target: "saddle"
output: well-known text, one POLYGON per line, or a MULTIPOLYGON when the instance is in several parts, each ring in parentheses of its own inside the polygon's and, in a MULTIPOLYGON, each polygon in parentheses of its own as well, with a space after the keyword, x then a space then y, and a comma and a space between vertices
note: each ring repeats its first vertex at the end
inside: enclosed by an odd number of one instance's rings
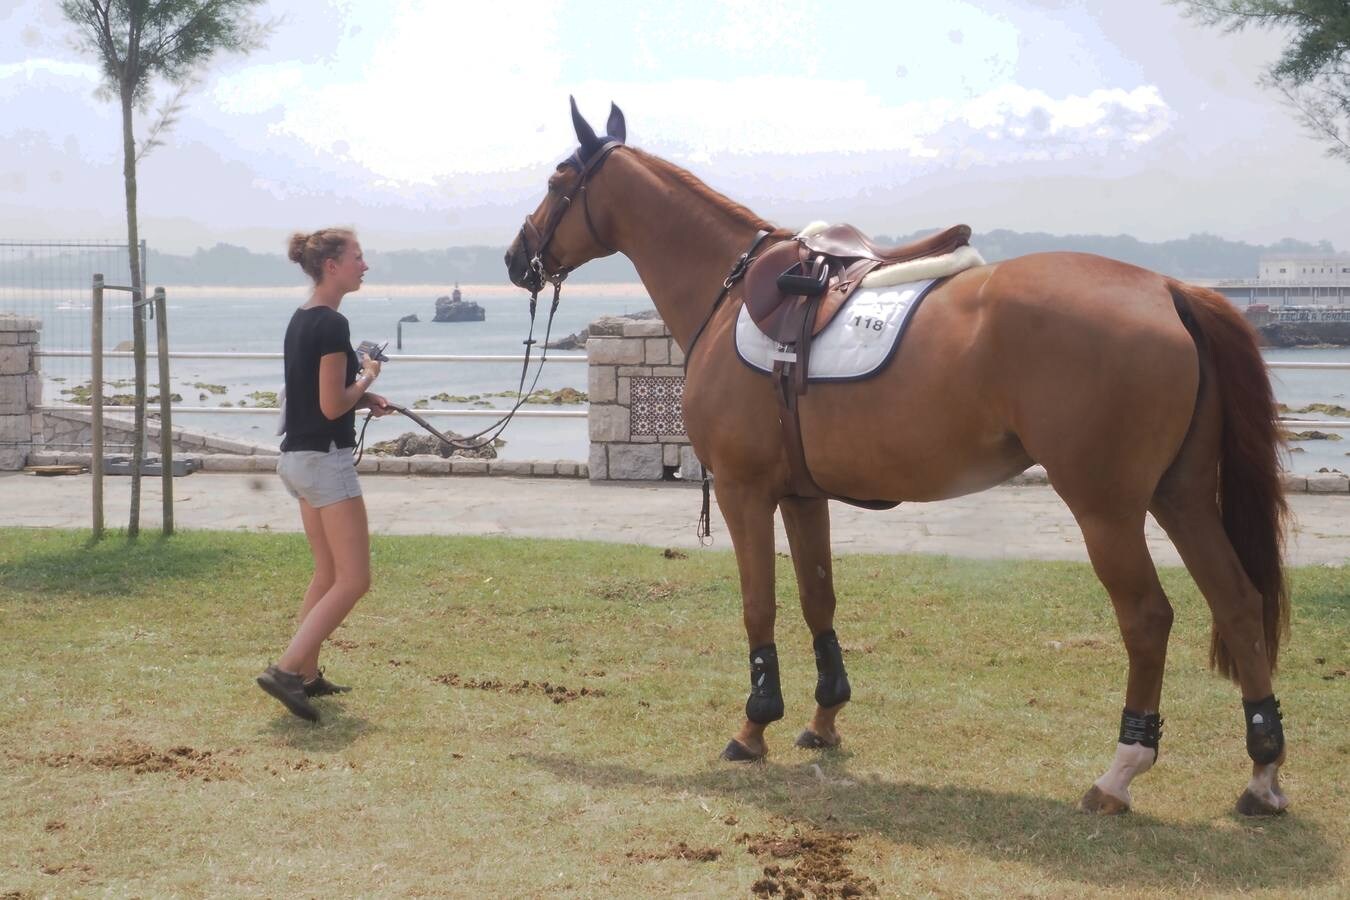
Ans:
POLYGON ((814 306, 810 332, 813 337, 826 327, 868 273, 881 266, 947 254, 969 243, 971 229, 965 225, 955 226, 914 242, 893 247, 880 246, 852 225, 838 224, 776 245, 758 256, 745 274, 744 298, 752 319, 765 335, 783 344, 797 342, 803 330, 802 318, 808 305, 814 306))
MULTIPOLYGON (((797 411, 797 398, 806 392, 810 350, 813 337, 822 332, 871 271, 886 265, 948 254, 968 244, 972 229, 961 224, 912 243, 893 247, 880 246, 852 225, 838 224, 776 244, 753 259, 745 273, 743 289, 746 307, 758 328, 778 345, 773 355, 773 374, 781 423, 791 471, 793 494, 804 497, 830 497, 814 483, 806 464, 797 411)), ((892 508, 895 502, 840 498, 848 503, 874 509, 892 508)))

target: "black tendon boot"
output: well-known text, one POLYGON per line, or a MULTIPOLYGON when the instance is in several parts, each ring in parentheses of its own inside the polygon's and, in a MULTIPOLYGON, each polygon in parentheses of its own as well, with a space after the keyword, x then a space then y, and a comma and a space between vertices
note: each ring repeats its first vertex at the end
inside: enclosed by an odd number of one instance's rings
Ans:
POLYGON ((770 642, 750 652, 751 688, 746 704, 746 716, 752 722, 763 726, 783 718, 784 713, 784 703, 781 691, 776 645, 770 642))
POLYGON ((1266 765, 1277 761, 1284 750, 1285 742, 1279 703, 1272 694, 1265 699, 1251 702, 1243 700, 1244 716, 1246 727, 1246 745, 1249 756, 1257 764, 1266 765))
POLYGON ((814 639, 813 646, 818 676, 815 697, 818 706, 828 709, 850 701, 851 691, 842 656, 842 651, 836 634, 832 629, 821 633, 814 639))
POLYGON ((1122 744, 1139 744, 1154 751, 1154 761, 1158 759, 1163 720, 1158 713, 1141 714, 1125 708, 1122 713, 1118 742, 1122 744))

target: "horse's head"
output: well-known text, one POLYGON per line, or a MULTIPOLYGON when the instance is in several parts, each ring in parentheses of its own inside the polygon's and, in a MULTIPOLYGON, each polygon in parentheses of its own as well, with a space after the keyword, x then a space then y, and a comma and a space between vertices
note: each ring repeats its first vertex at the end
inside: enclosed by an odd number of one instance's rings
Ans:
POLYGON ((545 197, 533 213, 528 216, 506 254, 505 261, 512 284, 538 291, 546 280, 559 283, 573 270, 589 260, 617 252, 601 236, 589 205, 587 187, 613 150, 625 142, 626 128, 623 113, 612 103, 605 136, 599 136, 581 115, 573 98, 570 110, 580 147, 559 165, 549 180, 545 197))

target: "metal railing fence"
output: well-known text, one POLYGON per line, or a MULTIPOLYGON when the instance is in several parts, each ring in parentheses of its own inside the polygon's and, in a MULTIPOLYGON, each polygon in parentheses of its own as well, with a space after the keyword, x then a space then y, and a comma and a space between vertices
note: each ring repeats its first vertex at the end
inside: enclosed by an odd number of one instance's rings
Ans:
MULTIPOLYGON (((524 355, 389 354, 390 362, 424 362, 458 364, 475 364, 524 363, 524 355)), ((255 360, 283 360, 283 354, 274 352, 191 351, 169 351, 168 359, 255 360)), ((175 404, 172 409, 181 413, 206 413, 232 415, 255 415, 276 414, 276 409, 268 407, 206 407, 175 404)), ((1267 368, 1274 370, 1331 370, 1350 371, 1350 363, 1268 361, 1267 368)), ((498 409, 429 408, 417 410, 421 416, 488 417, 501 415, 498 409)), ((1350 421, 1282 418, 1282 424, 1291 428, 1315 428, 1350 429, 1350 421)), ((530 410, 522 408, 515 415, 528 418, 585 418, 587 410, 530 410)), ((39 357, 67 358, 92 356, 88 350, 41 350, 36 353, 39 357)), ((549 363, 582 364, 587 362, 586 355, 548 356, 549 363)), ((80 410, 88 408, 80 404, 49 404, 39 407, 40 411, 80 410)), ((129 358, 132 353, 105 351, 104 358, 129 358)), ((103 409, 112 412, 127 411, 133 407, 104 404, 103 409)))

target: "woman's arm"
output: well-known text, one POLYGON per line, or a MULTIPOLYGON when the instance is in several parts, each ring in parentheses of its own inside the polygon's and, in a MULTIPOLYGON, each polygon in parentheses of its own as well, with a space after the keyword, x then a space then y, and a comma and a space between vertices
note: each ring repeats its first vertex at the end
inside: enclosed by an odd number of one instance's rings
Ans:
POLYGON ((380 364, 377 360, 363 359, 365 366, 363 371, 350 386, 344 385, 346 372, 347 360, 345 352, 335 352, 322 355, 320 360, 319 383, 319 405, 324 417, 334 421, 355 408, 379 373, 380 364))

